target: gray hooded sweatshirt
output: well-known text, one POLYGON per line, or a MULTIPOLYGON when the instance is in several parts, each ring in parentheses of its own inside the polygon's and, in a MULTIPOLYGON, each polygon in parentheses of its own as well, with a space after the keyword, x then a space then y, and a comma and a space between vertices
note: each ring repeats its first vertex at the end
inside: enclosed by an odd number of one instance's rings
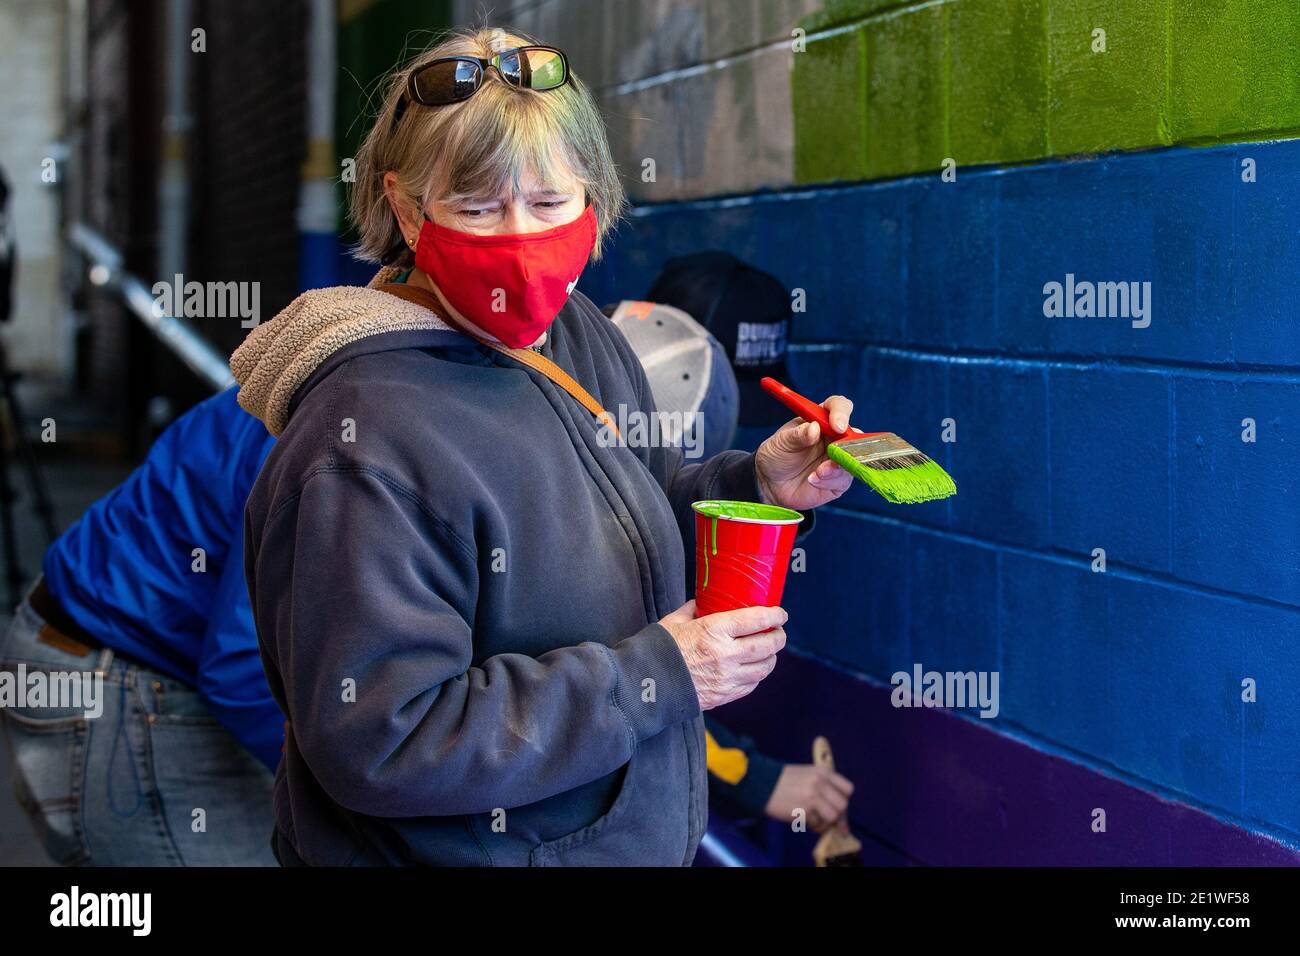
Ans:
MULTIPOLYGON (((672 636, 657 620, 683 604, 694 569, 682 543, 694 539, 690 502, 707 498, 759 500, 752 454, 730 450, 702 463, 685 463, 680 449, 605 444, 593 415, 544 376, 448 328, 434 313, 373 288, 331 288, 304 293, 273 320, 255 329, 231 359, 243 406, 278 435, 246 508, 246 572, 263 659, 272 692, 288 717, 285 753, 275 776, 276 851, 285 864, 586 865, 685 865, 691 862, 707 821, 703 722, 690 675, 672 636)), ((542 352, 575 377, 608 411, 654 413, 654 403, 642 368, 620 331, 580 293, 574 293, 551 326, 542 352)), ((386 269, 370 285, 392 279, 386 269)))

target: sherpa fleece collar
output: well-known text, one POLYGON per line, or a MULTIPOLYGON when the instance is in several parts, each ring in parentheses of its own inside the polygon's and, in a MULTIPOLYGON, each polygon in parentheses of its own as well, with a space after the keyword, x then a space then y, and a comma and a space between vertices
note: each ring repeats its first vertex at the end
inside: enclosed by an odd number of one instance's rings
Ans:
POLYGON ((240 386, 237 402, 248 412, 263 421, 271 435, 278 437, 287 425, 291 400, 298 389, 333 353, 358 340, 386 332, 412 330, 454 330, 437 315, 413 303, 381 291, 376 287, 394 280, 401 270, 396 267, 381 268, 365 287, 341 286, 305 291, 271 320, 257 326, 230 357, 230 368, 240 386))

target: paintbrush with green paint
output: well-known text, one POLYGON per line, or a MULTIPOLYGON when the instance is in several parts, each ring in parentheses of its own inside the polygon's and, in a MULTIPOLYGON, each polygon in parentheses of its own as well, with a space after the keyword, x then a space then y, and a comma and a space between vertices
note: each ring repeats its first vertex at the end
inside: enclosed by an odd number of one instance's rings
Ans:
POLYGON ((864 482, 892 503, 918 503, 945 498, 956 494, 955 482, 937 463, 892 432, 866 433, 851 427, 841 433, 832 427, 827 410, 770 377, 763 377, 761 386, 801 418, 820 425, 822 439, 828 442, 827 455, 852 475, 864 482))

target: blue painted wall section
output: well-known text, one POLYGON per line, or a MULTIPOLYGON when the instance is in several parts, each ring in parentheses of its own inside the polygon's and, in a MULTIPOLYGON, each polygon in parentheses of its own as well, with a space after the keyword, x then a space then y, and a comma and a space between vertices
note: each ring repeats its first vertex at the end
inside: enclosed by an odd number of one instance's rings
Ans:
MULTIPOLYGON (((957 498, 913 507, 891 506, 859 485, 822 516, 808 547, 807 573, 790 576, 791 643, 827 667, 881 681, 917 662, 936 670, 1000 670, 1002 714, 976 725, 1232 823, 1300 848, 1300 507, 1300 141, 1110 155, 1078 161, 961 171, 953 184, 932 176, 637 208, 602 263, 589 269, 581 285, 598 303, 643 295, 666 257, 724 247, 807 293, 808 312, 792 317, 791 384, 819 397, 839 391, 855 399, 858 428, 895 430, 934 456, 957 479, 957 498), (1044 284, 1077 280, 1151 282, 1151 326, 1135 329, 1128 318, 1045 318, 1044 284), (941 421, 956 419, 957 443, 941 442, 941 421), (1242 679, 1257 681, 1258 702, 1242 702, 1242 679), (1107 571, 1092 571, 1094 548, 1106 549, 1107 571), (1241 441, 1245 418, 1255 420, 1256 441, 1241 441), (1255 182, 1241 178, 1244 159, 1254 160, 1255 182)), ((918 827, 893 818, 907 810, 884 797, 855 806, 855 823, 918 860, 905 840, 925 841, 918 827)), ((826 715, 836 704, 794 685, 792 707, 826 715)), ((1121 858, 1132 864, 1170 859, 1136 841, 1121 858)), ((997 766, 971 768, 971 786, 994 786, 997 766)))

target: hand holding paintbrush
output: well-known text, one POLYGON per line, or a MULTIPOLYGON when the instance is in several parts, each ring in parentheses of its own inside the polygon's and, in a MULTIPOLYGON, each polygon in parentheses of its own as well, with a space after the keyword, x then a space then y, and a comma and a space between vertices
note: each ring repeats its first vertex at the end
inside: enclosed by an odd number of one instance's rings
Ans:
POLYGON ((829 458, 893 503, 917 503, 949 497, 956 493, 955 482, 939 465, 895 434, 888 432, 865 433, 851 427, 842 431, 833 427, 828 411, 770 377, 761 379, 762 387, 802 418, 819 425, 822 439, 828 442, 826 452, 829 458))
MULTIPOLYGON (((802 511, 808 511, 829 503, 843 495, 853 485, 853 476, 828 457, 822 428, 817 423, 794 418, 784 424, 759 446, 754 455, 754 465, 762 502, 802 511)), ((847 428, 854 404, 842 395, 832 395, 826 399, 823 407, 829 421, 847 428)))

